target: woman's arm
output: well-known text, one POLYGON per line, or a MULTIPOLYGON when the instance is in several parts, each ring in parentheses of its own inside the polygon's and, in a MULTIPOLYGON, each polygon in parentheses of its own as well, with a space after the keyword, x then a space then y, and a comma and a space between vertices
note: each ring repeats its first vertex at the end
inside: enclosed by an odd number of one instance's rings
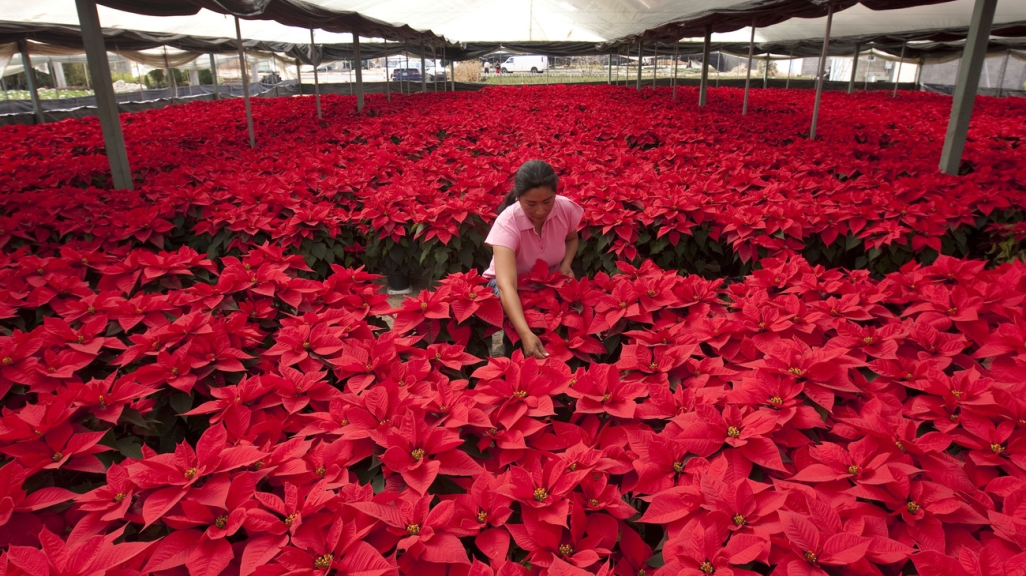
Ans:
POLYGON ((525 318, 521 302, 518 295, 516 286, 517 276, 515 254, 512 249, 502 246, 493 246, 493 254, 495 265, 496 283, 500 291, 500 299, 506 314, 514 328, 520 336, 525 356, 533 356, 541 360, 548 356, 540 340, 530 329, 525 318))
POLYGON ((574 278, 571 266, 578 250, 579 240, 578 234, 576 230, 571 230, 565 240, 565 253, 560 265, 559 269, 562 274, 574 278))

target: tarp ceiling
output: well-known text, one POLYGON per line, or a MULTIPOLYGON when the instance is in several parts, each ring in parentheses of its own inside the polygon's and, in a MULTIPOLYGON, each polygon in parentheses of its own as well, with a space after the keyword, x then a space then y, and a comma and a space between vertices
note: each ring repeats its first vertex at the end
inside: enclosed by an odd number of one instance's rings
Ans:
MULTIPOLYGON (((718 45, 748 44, 750 30, 745 23, 757 20, 756 41, 763 51, 804 53, 817 43, 824 33, 826 2, 836 6, 832 34, 843 52, 858 43, 900 44, 904 39, 946 41, 964 38, 975 0, 834 0, 434 0, 425 3, 400 0, 100 0, 99 15, 110 46, 136 50, 162 43, 190 51, 225 52, 234 48, 234 20, 226 11, 247 17, 278 18, 298 25, 292 27, 267 19, 243 20, 241 27, 248 48, 289 54, 309 63, 309 30, 299 25, 340 30, 359 21, 379 27, 359 34, 364 38, 378 31, 405 41, 410 52, 419 52, 422 38, 429 44, 439 38, 429 32, 465 42, 459 49, 447 48, 449 58, 472 58, 500 48, 516 52, 535 52, 553 55, 595 54, 616 50, 616 45, 700 36, 708 24, 714 28, 713 42, 718 45), (180 15, 152 16, 133 12, 180 15), (131 9, 127 13, 107 6, 131 9)), ((0 26, 0 42, 27 36, 40 42, 73 43, 78 23, 74 0, 32 0, 5 5, 0 26), (38 27, 18 29, 20 22, 38 27)), ((996 9, 994 33, 1012 36, 1026 35, 1026 0, 1001 0, 996 9)), ((317 30, 316 44, 330 45, 325 60, 351 56, 351 35, 317 30)), ((382 54, 368 42, 365 58, 382 54)))

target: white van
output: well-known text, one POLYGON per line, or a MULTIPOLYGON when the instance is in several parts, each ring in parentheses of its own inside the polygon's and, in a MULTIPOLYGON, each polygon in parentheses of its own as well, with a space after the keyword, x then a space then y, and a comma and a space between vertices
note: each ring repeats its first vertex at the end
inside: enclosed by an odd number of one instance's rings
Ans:
POLYGON ((502 73, 522 72, 541 73, 546 71, 548 67, 548 60, 547 56, 541 55, 516 55, 508 58, 500 64, 500 69, 502 73))

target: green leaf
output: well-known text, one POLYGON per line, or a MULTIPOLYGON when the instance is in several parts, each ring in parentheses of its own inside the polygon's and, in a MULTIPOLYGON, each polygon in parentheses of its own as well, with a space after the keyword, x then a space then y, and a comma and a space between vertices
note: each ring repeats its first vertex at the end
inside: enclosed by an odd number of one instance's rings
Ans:
POLYGON ((845 238, 845 250, 849 251, 858 246, 862 244, 862 239, 857 236, 853 235, 847 235, 845 238))
POLYGON ((192 395, 181 392, 176 392, 170 396, 169 402, 176 414, 180 415, 192 409, 193 405, 193 399, 192 395))

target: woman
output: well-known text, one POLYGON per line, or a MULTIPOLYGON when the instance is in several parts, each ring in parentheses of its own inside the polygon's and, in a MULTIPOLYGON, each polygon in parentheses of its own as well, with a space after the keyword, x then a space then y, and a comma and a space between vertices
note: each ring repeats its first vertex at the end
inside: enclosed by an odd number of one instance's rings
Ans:
POLYGON ((490 279, 489 286, 497 288, 505 313, 520 337, 525 355, 542 359, 548 356, 539 338, 529 329, 517 291, 517 276, 530 272, 540 258, 548 265, 550 272, 558 271, 573 279, 571 265, 578 248, 577 228, 583 215, 583 208, 567 198, 557 195, 558 179, 551 165, 539 160, 532 160, 523 164, 517 171, 513 187, 500 207, 498 216, 485 241, 493 250, 493 260, 483 276, 490 279))

